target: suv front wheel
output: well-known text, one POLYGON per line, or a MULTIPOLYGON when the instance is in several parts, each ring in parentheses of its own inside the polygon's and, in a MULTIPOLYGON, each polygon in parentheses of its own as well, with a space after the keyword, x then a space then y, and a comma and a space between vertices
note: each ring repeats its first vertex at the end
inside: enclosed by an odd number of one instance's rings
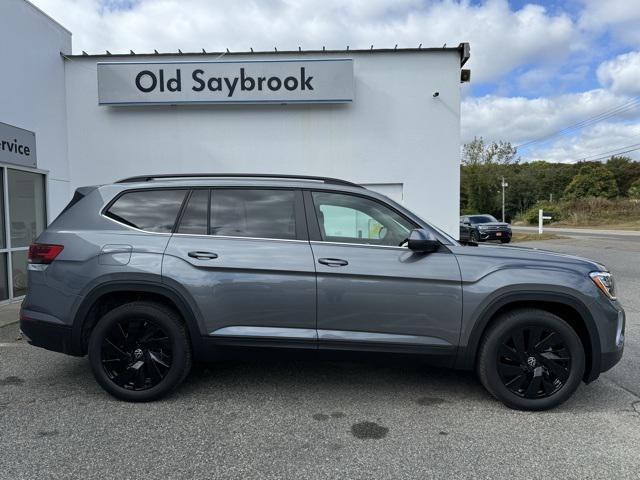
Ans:
POLYGON ((585 371, 585 354, 580 338, 572 327, 559 317, 547 311, 535 309, 524 309, 508 312, 497 319, 483 338, 480 348, 477 368, 481 382, 491 394, 511 408, 526 410, 543 410, 555 407, 570 397, 579 385, 585 371))
POLYGON ((185 326, 176 312, 161 304, 150 302, 139 301, 122 305, 108 312, 99 320, 90 337, 88 351, 91 368, 97 381, 107 392, 122 400, 143 402, 157 399, 167 394, 179 385, 190 371, 192 354, 185 326))

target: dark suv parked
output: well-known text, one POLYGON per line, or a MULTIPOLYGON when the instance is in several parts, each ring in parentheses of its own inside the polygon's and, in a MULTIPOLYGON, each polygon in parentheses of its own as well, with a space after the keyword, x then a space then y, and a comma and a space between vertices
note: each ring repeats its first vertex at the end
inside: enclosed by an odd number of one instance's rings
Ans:
POLYGON ((494 240, 498 240, 502 243, 510 243, 512 236, 512 231, 508 223, 500 222, 491 215, 469 215, 460 217, 460 241, 465 242, 473 242, 477 243, 481 241, 494 240))
POLYGON ((29 249, 29 287, 20 314, 21 329, 31 344, 77 356, 87 355, 97 381, 114 396, 135 402, 160 398, 179 385, 189 372, 192 360, 213 360, 224 347, 283 347, 301 349, 417 353, 437 365, 476 370, 486 390, 512 408, 547 409, 567 399, 582 381, 590 382, 618 362, 623 352, 625 315, 615 296, 612 276, 603 265, 576 257, 521 248, 464 246, 390 199, 349 182, 327 178, 254 175, 177 175, 130 178, 107 186, 79 188, 69 205, 29 249))

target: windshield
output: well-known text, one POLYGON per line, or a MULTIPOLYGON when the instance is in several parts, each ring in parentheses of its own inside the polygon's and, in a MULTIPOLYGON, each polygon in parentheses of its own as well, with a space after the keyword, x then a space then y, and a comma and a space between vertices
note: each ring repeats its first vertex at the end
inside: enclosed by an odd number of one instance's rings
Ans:
POLYGON ((469 217, 470 221, 470 223, 475 224, 480 224, 484 223, 497 222, 497 219, 490 215, 482 215, 480 216, 471 216, 469 217))

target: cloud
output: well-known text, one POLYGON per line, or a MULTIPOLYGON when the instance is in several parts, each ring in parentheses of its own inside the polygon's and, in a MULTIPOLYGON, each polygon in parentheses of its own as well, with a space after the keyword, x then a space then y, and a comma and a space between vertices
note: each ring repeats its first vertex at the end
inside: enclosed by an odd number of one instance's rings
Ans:
POLYGON ((554 142, 550 145, 531 150, 527 155, 528 160, 541 160, 566 163, 584 160, 602 160, 609 157, 613 154, 622 154, 640 161, 640 151, 624 152, 633 148, 640 146, 640 124, 622 124, 617 123, 600 123, 584 130, 579 135, 569 138, 563 138, 554 142))
POLYGON ((640 21, 640 9, 637 0, 583 0, 584 8, 580 14, 579 25, 582 30, 600 33, 609 31, 614 37, 628 45, 635 46, 640 46, 640 29, 637 28, 640 21))
POLYGON ((600 147, 616 147, 618 140, 622 147, 633 133, 640 133, 640 124, 633 124, 640 110, 640 104, 632 104, 636 107, 621 110, 619 115, 613 116, 582 130, 569 132, 560 137, 548 137, 568 126, 592 117, 630 102, 630 97, 617 94, 602 88, 584 92, 567 94, 549 98, 500 97, 490 95, 482 97, 465 99, 462 104, 462 138, 465 143, 472 140, 474 136, 481 136, 490 141, 504 140, 509 141, 516 145, 533 140, 541 141, 521 148, 519 152, 525 160, 545 159, 551 161, 569 161, 578 159, 600 147))
POLYGON ((565 13, 553 14, 541 6, 527 5, 518 10, 512 10, 506 0, 490 0, 480 6, 465 0, 459 2, 447 0, 426 3, 419 0, 353 0, 349 2, 338 0, 276 0, 252 1, 218 0, 214 5, 208 0, 33 0, 38 6, 65 25, 74 33, 74 51, 100 52, 108 49, 113 52, 128 52, 130 48, 137 52, 192 50, 246 50, 250 47, 271 50, 275 46, 282 49, 296 49, 299 45, 306 49, 329 48, 368 48, 372 44, 377 47, 416 46, 421 43, 426 46, 454 46, 463 41, 470 41, 472 48, 471 66, 475 83, 493 81, 523 64, 532 62, 557 63, 583 45, 573 21, 565 13))
POLYGON ((597 76, 600 83, 610 89, 615 93, 626 95, 640 95, 640 52, 636 51, 620 55, 611 60, 602 63, 597 70, 597 76))
POLYGON ((476 136, 482 136, 490 140, 507 140, 517 144, 533 139, 541 138, 569 125, 623 104, 630 99, 616 95, 604 89, 596 89, 589 91, 546 98, 504 97, 490 95, 466 98, 462 104, 462 137, 465 142, 476 136))

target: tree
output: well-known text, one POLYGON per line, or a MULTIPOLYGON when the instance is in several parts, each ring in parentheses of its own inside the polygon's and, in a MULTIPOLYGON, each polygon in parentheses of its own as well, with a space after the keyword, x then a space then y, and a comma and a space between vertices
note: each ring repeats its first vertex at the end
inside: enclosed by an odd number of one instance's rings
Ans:
POLYGON ((500 210, 500 181, 506 166, 517 164, 516 149, 510 143, 501 141, 488 144, 480 137, 464 145, 462 155, 461 188, 461 198, 464 202, 461 207, 465 211, 497 214, 500 210))
POLYGON ((601 197, 610 198, 615 197, 618 193, 618 189, 615 178, 609 169, 603 164, 597 163, 587 163, 583 165, 567 187, 564 192, 564 198, 569 199, 575 199, 587 197, 601 197))
POLYGON ((640 199, 640 178, 636 179, 631 185, 628 190, 628 193, 629 197, 636 199, 640 199))
POLYGON ((631 185, 638 179, 640 179, 640 162, 633 161, 631 158, 624 156, 613 156, 607 161, 606 166, 611 172, 614 175, 620 196, 626 196, 631 185))

